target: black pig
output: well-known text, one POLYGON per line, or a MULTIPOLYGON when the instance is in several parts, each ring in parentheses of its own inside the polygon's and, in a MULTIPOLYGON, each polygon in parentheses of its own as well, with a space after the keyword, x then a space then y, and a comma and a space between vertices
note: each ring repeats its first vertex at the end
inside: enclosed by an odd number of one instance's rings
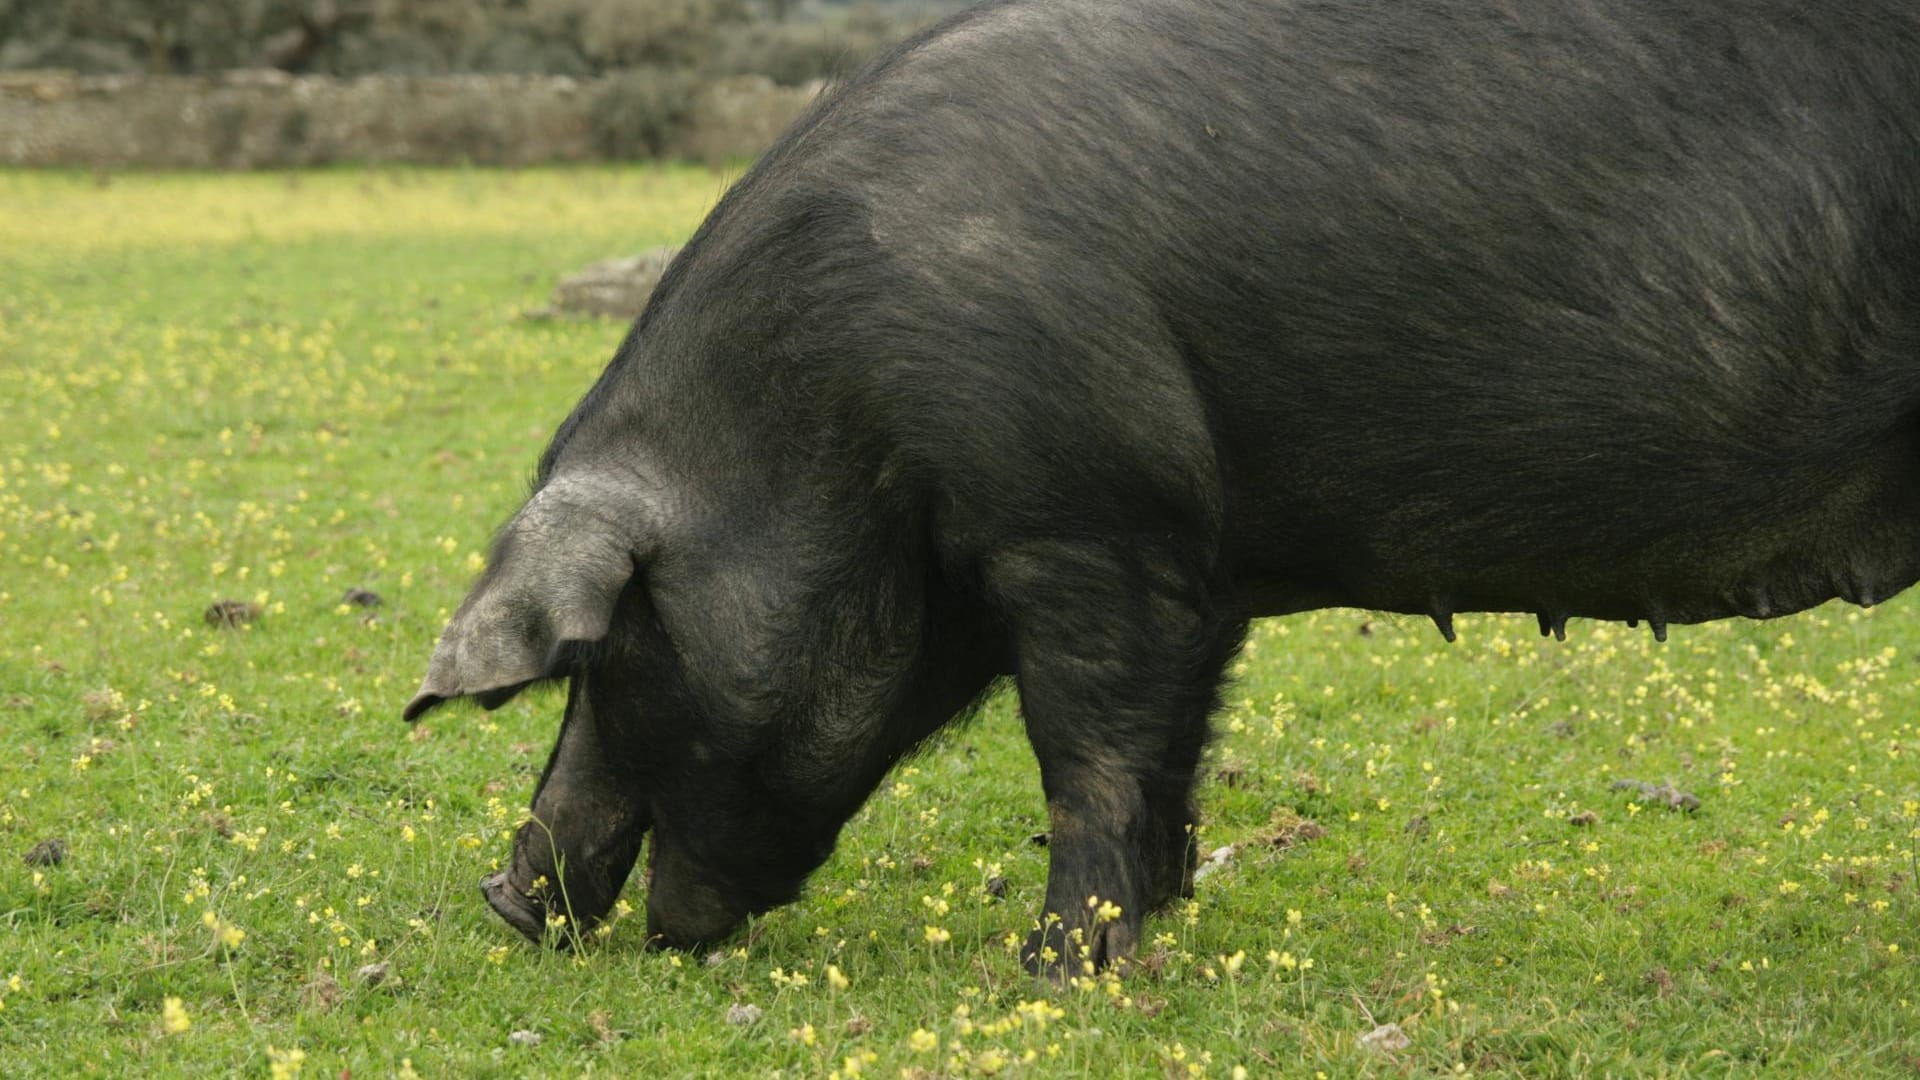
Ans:
POLYGON ((533 938, 562 899, 582 928, 610 909, 651 829, 648 931, 668 946, 710 942, 796 892, 884 773, 1006 673, 1015 678, 1051 814, 1050 882, 1026 961, 1053 974, 1127 956, 1146 913, 1191 889, 1193 786, 1223 670, 1250 618, 1340 604, 1431 616, 1450 638, 1454 611, 1532 611, 1556 635, 1570 616, 1666 624, 1781 615, 1838 597, 1869 605, 1920 579, 1920 5, 1908 0, 1525 0, 1013 0, 975 8, 907 42, 819 101, 724 198, 676 260, 608 368, 551 441, 532 491, 442 638, 408 718, 456 696, 494 707, 536 680, 570 680, 564 725, 507 870, 484 883, 492 907, 533 938))

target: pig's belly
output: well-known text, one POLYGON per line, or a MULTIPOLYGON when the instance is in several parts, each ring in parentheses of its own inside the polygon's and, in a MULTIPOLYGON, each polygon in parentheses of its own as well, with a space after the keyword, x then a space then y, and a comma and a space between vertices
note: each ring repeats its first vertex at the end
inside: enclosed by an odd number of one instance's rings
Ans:
POLYGON ((1355 477, 1344 494, 1338 477, 1289 493, 1283 485, 1240 500, 1227 537, 1231 588, 1248 615, 1280 614, 1329 606, 1349 606, 1435 617, 1443 626, 1454 611, 1535 612, 1546 631, 1573 617, 1688 624, 1738 615, 1763 619, 1803 610, 1837 597, 1865 606, 1885 600, 1920 580, 1920 457, 1904 439, 1838 467, 1829 463, 1667 489, 1656 477, 1627 475, 1560 498, 1514 498, 1498 476, 1460 475, 1455 493, 1428 487, 1395 500, 1388 480, 1355 477))

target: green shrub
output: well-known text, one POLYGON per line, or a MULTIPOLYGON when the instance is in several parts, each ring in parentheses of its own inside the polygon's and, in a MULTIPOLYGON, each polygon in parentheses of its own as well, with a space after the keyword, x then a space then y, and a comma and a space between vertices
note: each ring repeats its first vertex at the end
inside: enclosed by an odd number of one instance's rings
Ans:
POLYGON ((878 12, 860 11, 845 17, 813 22, 754 22, 728 27, 717 34, 707 66, 714 75, 763 74, 782 85, 799 86, 817 79, 836 79, 849 73, 914 28, 909 22, 893 20, 878 12))
POLYGON ((686 128, 699 92, 700 80, 693 71, 678 68, 642 67, 627 70, 609 78, 590 111, 589 118, 597 148, 605 158, 619 160, 654 158, 664 155, 686 128))
POLYGON ((508 26, 494 30, 470 46, 459 59, 459 70, 491 74, 555 74, 582 78, 592 75, 592 68, 576 43, 563 37, 540 34, 525 28, 508 26))

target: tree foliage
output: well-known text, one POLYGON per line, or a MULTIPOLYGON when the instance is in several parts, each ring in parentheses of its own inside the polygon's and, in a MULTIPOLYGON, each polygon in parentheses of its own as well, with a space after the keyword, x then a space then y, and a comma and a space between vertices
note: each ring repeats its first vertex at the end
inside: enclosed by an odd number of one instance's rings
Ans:
POLYGON ((798 5, 788 0, 0 0, 0 68, 67 67, 87 72, 139 71, 187 73, 246 67, 329 73, 547 72, 586 75, 644 65, 700 67, 714 51, 717 37, 757 19, 785 19, 798 5))

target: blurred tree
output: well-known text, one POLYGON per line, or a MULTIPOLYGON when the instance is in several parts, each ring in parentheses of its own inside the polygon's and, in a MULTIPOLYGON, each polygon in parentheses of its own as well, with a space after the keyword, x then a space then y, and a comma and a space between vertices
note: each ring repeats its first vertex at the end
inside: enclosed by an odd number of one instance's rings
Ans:
POLYGON ((522 20, 497 22, 469 44, 456 61, 459 70, 486 73, 539 73, 583 77, 593 74, 593 67, 577 43, 564 37, 546 33, 522 20))
POLYGON ((320 58, 337 49, 340 39, 347 33, 370 26, 376 14, 371 0, 343 5, 333 0, 283 0, 271 4, 273 25, 280 27, 260 40, 253 54, 256 65, 303 73, 318 67, 320 58))
POLYGON ((7 54, 7 66, 45 66, 75 57, 87 57, 86 69, 118 67, 107 58, 121 56, 127 64, 155 72, 173 72, 232 66, 245 62, 248 39, 256 32, 266 0, 0 0, 0 52, 7 54))
POLYGON ((724 26, 747 18, 746 0, 530 0, 532 17, 550 32, 577 41, 583 54, 600 70, 650 65, 695 66, 704 58, 717 32, 724 26))
POLYGON ((908 15, 954 5, 959 0, 863 0, 851 10, 834 0, 0 0, 0 68, 62 66, 87 71, 205 72, 245 66, 322 73, 485 71, 593 75, 644 66, 723 71, 757 70, 788 82, 839 70, 905 29, 908 15))
POLYGON ((11 44, 37 38, 48 38, 64 29, 64 4, 57 0, 0 0, 0 43, 11 44))

